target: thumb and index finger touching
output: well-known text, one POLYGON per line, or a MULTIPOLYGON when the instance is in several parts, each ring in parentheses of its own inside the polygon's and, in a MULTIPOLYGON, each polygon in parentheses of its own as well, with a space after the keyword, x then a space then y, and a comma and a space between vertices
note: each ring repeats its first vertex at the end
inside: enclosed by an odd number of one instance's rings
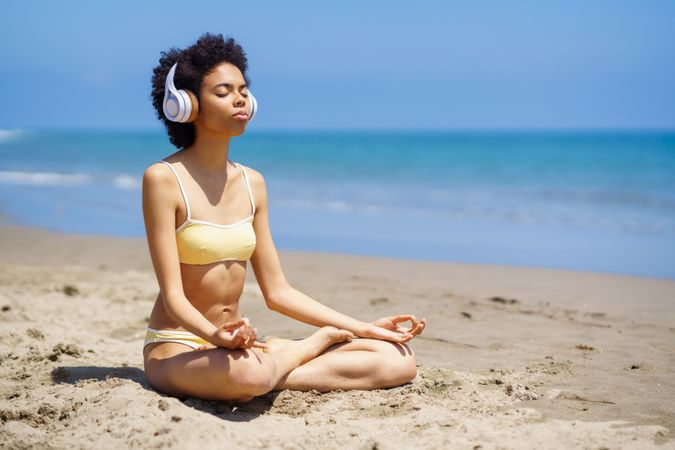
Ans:
MULTIPOLYGON (((250 327, 250 321, 247 317, 243 317, 235 321, 229 322, 223 325, 222 328, 228 331, 233 331, 236 336, 239 330, 241 330, 243 326, 250 327)), ((258 348, 264 349, 268 347, 266 343, 255 340, 254 334, 257 334, 257 329, 253 328, 252 331, 252 335, 249 335, 245 341, 247 341, 247 346, 251 345, 250 346, 258 348)))
POLYGON ((221 328, 226 329, 224 330, 232 331, 245 325, 250 327, 250 322, 248 318, 244 317, 243 317, 239 319, 238 320, 225 323, 221 328))

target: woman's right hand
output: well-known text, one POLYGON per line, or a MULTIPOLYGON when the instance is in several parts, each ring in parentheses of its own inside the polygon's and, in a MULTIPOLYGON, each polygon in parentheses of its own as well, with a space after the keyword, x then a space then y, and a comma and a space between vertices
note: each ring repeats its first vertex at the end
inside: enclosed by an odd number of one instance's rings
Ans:
MULTIPOLYGON (((217 347, 224 347, 232 350, 237 349, 245 349, 253 347, 262 348, 267 348, 267 344, 256 341, 257 333, 257 329, 251 327, 248 318, 241 318, 239 320, 227 323, 217 330, 210 342, 217 347)), ((199 349, 206 348, 213 348, 206 344, 199 349)))

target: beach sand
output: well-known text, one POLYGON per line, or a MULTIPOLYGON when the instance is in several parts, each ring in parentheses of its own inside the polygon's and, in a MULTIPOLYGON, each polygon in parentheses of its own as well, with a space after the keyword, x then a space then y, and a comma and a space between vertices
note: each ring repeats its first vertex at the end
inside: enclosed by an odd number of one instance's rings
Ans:
MULTIPOLYGON (((162 448, 198 449, 219 448, 347 449, 450 448, 675 448, 675 280, 568 271, 389 259, 362 256, 280 251, 284 272, 293 286, 329 306, 365 321, 403 312, 427 318, 427 329, 410 343, 417 356, 418 376, 412 383, 389 389, 366 391, 305 392, 291 391, 273 392, 238 408, 224 402, 189 399, 184 401, 158 394, 149 387, 141 367, 144 329, 158 289, 144 239, 65 235, 32 228, 3 226, 0 235, 0 448, 162 448)), ((259 330, 261 336, 304 337, 315 329, 267 309, 250 266, 242 300, 242 311, 259 330)))

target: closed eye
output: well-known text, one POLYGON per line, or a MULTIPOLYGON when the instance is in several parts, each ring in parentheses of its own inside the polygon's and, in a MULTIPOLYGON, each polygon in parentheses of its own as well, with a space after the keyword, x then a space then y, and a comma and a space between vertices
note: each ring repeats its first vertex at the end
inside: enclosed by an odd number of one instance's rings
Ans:
MULTIPOLYGON (((223 98, 229 94, 226 93, 224 94, 216 94, 218 97, 223 98)), ((241 95, 246 98, 248 98, 248 93, 242 93, 241 95)))

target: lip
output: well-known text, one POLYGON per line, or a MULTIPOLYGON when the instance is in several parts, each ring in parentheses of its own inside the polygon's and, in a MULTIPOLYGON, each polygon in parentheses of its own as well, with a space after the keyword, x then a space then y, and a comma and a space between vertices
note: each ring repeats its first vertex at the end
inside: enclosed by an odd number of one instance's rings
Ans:
POLYGON ((238 120, 248 120, 248 116, 249 117, 247 113, 242 111, 239 111, 233 115, 234 118, 238 120))

